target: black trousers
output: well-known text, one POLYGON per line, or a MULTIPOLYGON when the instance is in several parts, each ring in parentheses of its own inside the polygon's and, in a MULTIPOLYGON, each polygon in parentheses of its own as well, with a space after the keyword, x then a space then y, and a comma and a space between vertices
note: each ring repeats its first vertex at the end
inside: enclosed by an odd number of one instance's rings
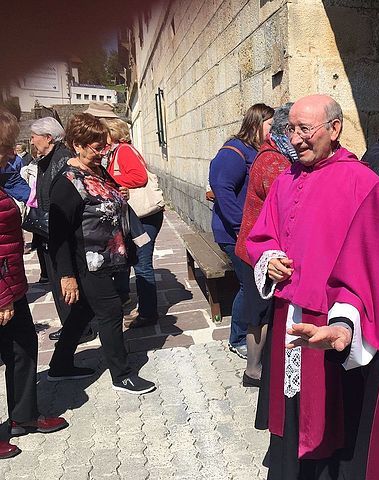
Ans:
POLYGON ((36 375, 38 347, 37 336, 26 297, 25 296, 14 303, 14 317, 4 326, 0 326, 0 355, 6 367, 5 373, 7 394, 8 411, 10 419, 19 422, 24 422, 36 419, 39 415, 37 408, 36 375))
POLYGON ((40 266, 40 276, 46 278, 48 277, 46 266, 46 263, 44 255, 44 245, 45 241, 42 236, 39 235, 34 233, 33 236, 31 245, 33 249, 36 249, 39 262, 40 266))
MULTIPOLYGON (((57 310, 58 315, 62 325, 63 325, 70 314, 71 306, 67 305, 62 297, 60 279, 57 275, 53 267, 52 262, 47 249, 46 246, 43 249, 43 254, 45 262, 47 274, 50 283, 55 305, 57 310)), ((91 329, 91 325, 92 324, 88 323, 83 331, 83 336, 89 333, 91 329)))
POLYGON ((98 272, 85 272, 78 280, 80 295, 80 300, 70 308, 70 312, 65 322, 58 342, 55 347, 55 351, 51 360, 50 366, 55 375, 63 374, 74 365, 74 354, 80 337, 83 331, 91 320, 96 315, 99 326, 99 334, 105 357, 114 383, 123 381, 131 372, 128 362, 127 353, 124 343, 122 327, 123 323, 123 313, 121 300, 115 288, 114 282, 111 274, 106 274, 98 272))

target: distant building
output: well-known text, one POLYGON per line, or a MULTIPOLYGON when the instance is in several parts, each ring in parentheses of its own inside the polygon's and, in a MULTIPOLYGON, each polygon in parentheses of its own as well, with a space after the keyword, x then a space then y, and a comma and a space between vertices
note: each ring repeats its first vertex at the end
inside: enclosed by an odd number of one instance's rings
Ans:
POLYGON ((71 96, 71 104, 87 104, 91 101, 103 101, 113 103, 117 103, 117 93, 114 89, 109 89, 106 87, 93 85, 79 84, 73 83, 70 88, 71 96))
POLYGON ((117 103, 117 91, 100 85, 88 85, 80 83, 78 66, 80 59, 74 58, 67 62, 51 62, 37 68, 33 71, 27 73, 11 84, 3 94, 4 99, 11 98, 18 99, 19 104, 22 112, 31 112, 35 105, 36 100, 41 105, 48 107, 55 105, 80 104, 87 104, 93 100, 113 103, 117 103))
POLYGON ((274 107, 308 94, 328 93, 341 103, 345 116, 342 143, 359 155, 365 151, 366 143, 377 140, 379 129, 379 96, 377 92, 378 64, 379 8, 378 2, 358 2, 354 0, 331 2, 312 0, 295 2, 287 0, 234 1, 220 0, 162 0, 140 14, 131 28, 126 28, 121 33, 119 54, 125 69, 127 104, 127 115, 131 123, 134 141, 145 157, 151 169, 158 174, 166 196, 179 213, 190 223, 206 230, 210 230, 210 206, 204 194, 208 178, 209 163, 227 138, 238 131, 244 113, 253 103, 264 102, 274 107))

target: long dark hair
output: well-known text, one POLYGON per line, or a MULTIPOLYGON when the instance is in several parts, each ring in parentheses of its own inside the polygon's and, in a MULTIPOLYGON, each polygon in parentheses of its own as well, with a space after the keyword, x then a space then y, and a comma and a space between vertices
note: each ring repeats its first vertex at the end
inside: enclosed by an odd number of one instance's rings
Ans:
POLYGON ((273 117, 274 113, 274 109, 271 107, 263 103, 258 103, 250 107, 245 114, 239 132, 231 138, 239 139, 245 143, 253 147, 257 150, 259 149, 264 140, 263 135, 263 122, 273 117))

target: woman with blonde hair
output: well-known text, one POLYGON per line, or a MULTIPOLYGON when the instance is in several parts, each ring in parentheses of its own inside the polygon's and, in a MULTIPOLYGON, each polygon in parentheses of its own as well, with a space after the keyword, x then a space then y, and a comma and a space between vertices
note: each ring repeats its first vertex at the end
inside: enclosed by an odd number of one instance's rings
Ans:
MULTIPOLYGON (((137 249, 138 262, 134 267, 138 300, 138 315, 128 328, 136 328, 156 324, 158 320, 157 295, 153 263, 153 254, 155 241, 163 222, 163 207, 158 207, 156 212, 140 218, 142 224, 151 239, 149 243, 137 249)), ((108 142, 112 144, 109 156, 107 171, 119 185, 132 189, 142 187, 147 184, 148 178, 145 161, 138 151, 131 144, 128 124, 120 119, 103 119, 110 132, 108 142)), ((115 274, 116 285, 124 304, 129 302, 129 272, 115 274)))

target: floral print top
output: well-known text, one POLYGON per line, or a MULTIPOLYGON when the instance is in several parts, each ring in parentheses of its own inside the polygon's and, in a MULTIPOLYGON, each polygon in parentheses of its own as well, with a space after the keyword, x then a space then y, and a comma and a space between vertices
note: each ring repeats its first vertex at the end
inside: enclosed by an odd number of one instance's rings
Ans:
MULTIPOLYGON (((49 215, 52 249, 57 259, 62 258, 58 245, 67 239, 71 251, 84 248, 85 264, 90 272, 101 271, 116 271, 126 269, 128 261, 128 253, 124 234, 127 230, 127 203, 118 190, 118 186, 104 170, 104 177, 96 176, 68 164, 61 173, 61 177, 53 186, 51 194, 52 208, 49 215), (71 241, 67 232, 70 230, 75 239, 71 241), (72 191, 73 186, 79 196, 72 191), (64 223, 66 228, 61 228, 64 223), (67 179, 71 185, 67 185, 67 179)), ((67 253, 63 263, 67 263, 67 253)), ((59 272, 62 276, 62 269, 57 268, 59 272)), ((73 266, 70 270, 76 270, 73 266)), ((76 257, 78 252, 74 251, 76 257)))

